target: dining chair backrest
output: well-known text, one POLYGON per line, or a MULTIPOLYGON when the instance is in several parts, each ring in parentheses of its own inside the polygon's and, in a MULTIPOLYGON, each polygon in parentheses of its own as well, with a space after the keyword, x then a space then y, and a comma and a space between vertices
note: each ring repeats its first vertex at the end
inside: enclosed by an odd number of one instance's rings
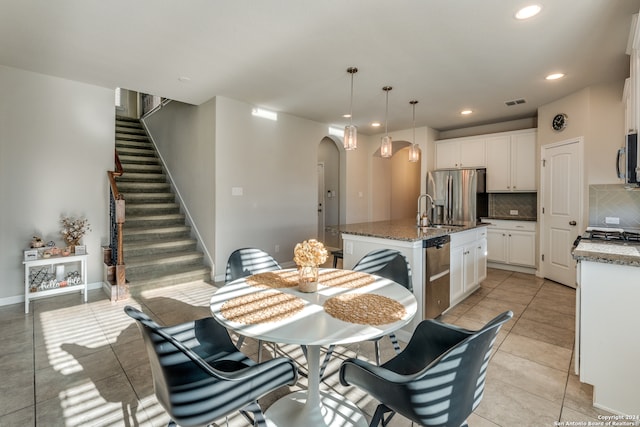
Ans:
POLYGON ((356 263, 352 270, 373 274, 392 280, 402 285, 410 291, 413 291, 411 272, 411 268, 409 263, 405 256, 400 251, 389 249, 379 249, 368 253, 356 263))
POLYGON ((246 416, 247 411, 253 412, 256 421, 261 421, 262 415, 257 400, 267 393, 286 384, 294 384, 297 378, 297 369, 290 359, 280 357, 258 365, 237 349, 233 344, 226 329, 213 318, 209 317, 172 326, 162 327, 138 309, 126 305, 125 313, 136 320, 146 346, 157 400, 176 423, 184 427, 206 425, 238 409, 246 416))
POLYGON ((405 349, 397 356, 373 371, 369 363, 351 359, 344 362, 340 371, 340 380, 343 385, 356 385, 381 402, 370 425, 386 424, 383 419, 386 412, 396 412, 423 426, 449 427, 466 425, 466 420, 477 407, 482 399, 491 351, 501 326, 514 316, 510 310, 495 317, 479 330, 471 331, 431 319, 425 320, 419 323, 405 349))
MULTIPOLYGON (((424 405, 411 405, 412 419, 425 425, 441 425, 439 420, 447 419, 442 425, 462 425, 480 403, 483 395, 489 360, 494 342, 501 326, 511 318, 513 314, 509 311, 499 315, 490 321, 481 329, 472 333, 457 343, 433 361, 419 373, 408 387, 413 398, 418 399, 424 399, 424 405), (425 390, 436 384, 441 391, 436 399, 425 390), (448 409, 444 410, 438 403, 447 402, 448 409)), ((414 354, 420 354, 420 347, 427 345, 433 339, 432 335, 418 338, 410 352, 414 354)), ((416 333, 421 334, 417 327, 416 333)))
POLYGON ((264 251, 256 248, 243 248, 235 250, 229 257, 226 268, 225 283, 244 277, 259 273, 277 270, 280 270, 281 268, 277 261, 270 255, 264 251))

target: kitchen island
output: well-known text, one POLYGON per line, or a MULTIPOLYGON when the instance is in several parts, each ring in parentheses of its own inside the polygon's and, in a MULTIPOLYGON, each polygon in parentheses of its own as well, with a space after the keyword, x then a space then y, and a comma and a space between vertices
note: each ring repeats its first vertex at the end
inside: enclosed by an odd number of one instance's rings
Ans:
POLYGON ((638 392, 640 381, 640 341, 639 337, 640 322, 637 312, 640 307, 640 245, 628 243, 594 242, 581 240, 573 252, 573 256, 578 262, 576 302, 576 369, 581 381, 593 385, 593 406, 615 413, 633 416, 640 416, 640 398, 638 392))
POLYGON ((455 226, 429 227, 417 227, 414 219, 371 222, 343 225, 335 230, 342 234, 344 254, 343 265, 346 269, 352 268, 358 260, 371 251, 384 248, 398 250, 408 259, 411 269, 414 294, 418 302, 418 310, 413 322, 398 333, 401 339, 407 340, 418 323, 425 318, 425 255, 423 247, 424 241, 448 234, 451 238, 450 257, 450 308, 461 301, 477 289, 486 276, 486 224, 467 223, 455 226))

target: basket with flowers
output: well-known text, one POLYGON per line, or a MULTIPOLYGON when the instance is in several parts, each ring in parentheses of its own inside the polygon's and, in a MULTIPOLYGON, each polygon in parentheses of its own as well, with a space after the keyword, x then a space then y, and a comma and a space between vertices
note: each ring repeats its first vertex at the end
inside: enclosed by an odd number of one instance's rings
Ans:
POLYGON ((62 227, 61 234, 66 244, 72 248, 78 245, 83 236, 89 231, 91 231, 90 225, 87 219, 62 216, 61 221, 62 227))
POLYGON ((303 292, 313 292, 317 290, 318 280, 318 272, 319 266, 327 261, 328 253, 323 243, 314 239, 310 239, 297 244, 294 249, 294 262, 297 264, 299 273, 299 290, 303 292))

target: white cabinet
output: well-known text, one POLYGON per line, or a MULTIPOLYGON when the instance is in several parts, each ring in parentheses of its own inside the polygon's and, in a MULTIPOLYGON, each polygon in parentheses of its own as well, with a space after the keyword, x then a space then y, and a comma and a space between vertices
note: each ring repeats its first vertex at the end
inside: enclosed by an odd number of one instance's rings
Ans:
POLYGON ((477 235, 476 246, 475 244, 477 271, 477 279, 478 283, 480 283, 487 278, 487 232, 486 227, 482 227, 482 228, 478 230, 477 235))
POLYGON ((436 141, 435 152, 436 150, 436 169, 445 169, 475 167, 485 167, 485 142, 484 137, 467 137, 463 138, 458 138, 447 140, 436 141))
POLYGON ((611 412, 621 414, 640 414, 640 404, 637 387, 640 382, 640 370, 637 365, 640 358, 640 342, 637 338, 637 332, 640 326, 640 318, 637 314, 640 295, 640 266, 610 264, 605 262, 580 261, 580 284, 578 289, 580 297, 577 301, 579 337, 576 349, 579 353, 580 381, 593 385, 593 407, 604 408, 611 412))
POLYGON ((527 221, 495 220, 489 219, 490 224, 487 231, 487 255, 488 261, 505 264, 528 267, 535 267, 535 260, 536 222, 527 221))
POLYGON ((486 248, 486 230, 483 226, 478 228, 451 234, 450 286, 450 306, 453 306, 461 301, 469 295, 479 287, 480 283, 486 276, 486 258, 484 254, 483 248, 486 248))
POLYGON ((531 129, 526 131, 511 132, 500 134, 496 134, 486 139, 487 192, 535 192, 537 187, 535 177, 536 131, 531 129))
POLYGON ((53 256, 49 258, 42 258, 23 262, 25 273, 25 313, 29 313, 29 306, 30 300, 42 297, 51 296, 80 291, 84 294, 84 302, 87 302, 87 262, 88 254, 83 255, 61 256, 53 256))

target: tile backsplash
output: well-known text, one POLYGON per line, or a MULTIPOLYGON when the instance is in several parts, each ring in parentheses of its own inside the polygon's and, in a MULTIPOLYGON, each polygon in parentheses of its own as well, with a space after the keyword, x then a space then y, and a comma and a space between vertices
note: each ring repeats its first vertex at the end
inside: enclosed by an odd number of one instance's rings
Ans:
POLYGON ((640 189, 628 189, 620 184, 600 184, 589 186, 589 226, 609 227, 629 229, 640 229, 640 189), (606 217, 615 218, 619 218, 619 224, 606 223, 606 217))
POLYGON ((491 193, 489 196, 489 217, 507 217, 515 219, 535 219, 537 216, 537 193, 491 193), (518 215, 511 215, 512 210, 518 211, 518 215))

